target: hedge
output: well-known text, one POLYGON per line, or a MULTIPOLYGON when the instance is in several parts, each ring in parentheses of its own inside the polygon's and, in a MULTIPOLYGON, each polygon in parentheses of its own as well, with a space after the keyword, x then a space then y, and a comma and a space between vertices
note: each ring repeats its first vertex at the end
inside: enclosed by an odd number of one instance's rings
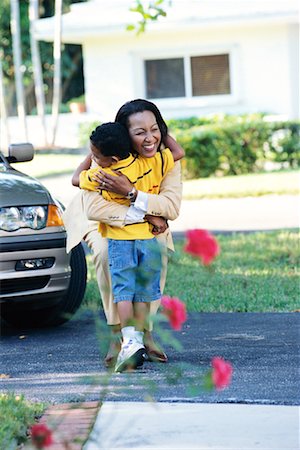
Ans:
POLYGON ((188 179, 206 177, 213 175, 234 175, 251 173, 263 170, 266 162, 278 163, 279 167, 290 168, 299 168, 300 154, 300 121, 292 121, 270 122, 263 119, 250 121, 245 117, 227 119, 202 125, 195 125, 188 128, 189 118, 182 121, 172 121, 168 122, 170 131, 186 151, 186 155, 183 173, 184 178, 188 179))

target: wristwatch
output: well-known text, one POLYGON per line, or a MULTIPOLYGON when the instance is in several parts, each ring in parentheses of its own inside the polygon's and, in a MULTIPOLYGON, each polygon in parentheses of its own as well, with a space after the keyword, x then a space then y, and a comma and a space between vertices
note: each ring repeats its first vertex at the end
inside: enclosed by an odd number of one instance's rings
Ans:
POLYGON ((126 198, 130 200, 131 202, 135 200, 136 195, 137 191, 135 187, 133 187, 131 191, 129 191, 126 197, 126 198))

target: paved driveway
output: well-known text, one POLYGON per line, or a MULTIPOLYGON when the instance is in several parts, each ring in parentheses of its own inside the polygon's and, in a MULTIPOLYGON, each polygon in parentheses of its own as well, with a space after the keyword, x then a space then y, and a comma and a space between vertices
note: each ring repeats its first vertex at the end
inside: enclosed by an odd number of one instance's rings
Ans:
POLYGON ((156 400, 164 402, 248 403, 263 404, 294 405, 299 404, 299 323, 300 315, 296 313, 191 313, 182 331, 172 334, 182 343, 182 351, 177 351, 169 345, 165 347, 170 359, 168 364, 145 363, 143 369, 135 373, 125 374, 109 374, 104 367, 102 361, 105 349, 104 330, 97 333, 92 315, 86 313, 63 326, 50 329, 17 331, 10 328, 2 328, 2 335, 0 351, 1 372, 10 377, 0 379, 0 390, 26 394, 29 399, 57 402, 81 400, 97 400, 103 396, 108 400, 129 401, 141 401, 152 396, 156 400), (201 390, 202 375, 209 369, 211 357, 219 355, 231 362, 234 368, 233 384, 227 390, 211 393, 201 390))

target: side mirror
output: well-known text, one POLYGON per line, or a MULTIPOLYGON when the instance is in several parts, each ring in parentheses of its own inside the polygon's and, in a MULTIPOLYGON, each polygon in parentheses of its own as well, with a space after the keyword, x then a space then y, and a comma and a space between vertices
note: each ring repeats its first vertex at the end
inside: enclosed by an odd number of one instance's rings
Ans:
POLYGON ((34 149, 32 144, 30 143, 19 143, 17 144, 10 144, 8 150, 9 150, 9 154, 7 158, 8 162, 12 163, 21 162, 31 161, 33 159, 34 155, 34 149))

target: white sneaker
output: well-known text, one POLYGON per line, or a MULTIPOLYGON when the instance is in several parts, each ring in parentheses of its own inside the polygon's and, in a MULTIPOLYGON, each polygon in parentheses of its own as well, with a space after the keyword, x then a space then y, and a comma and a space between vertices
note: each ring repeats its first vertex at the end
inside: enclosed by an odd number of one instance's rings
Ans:
POLYGON ((144 360, 144 356, 146 353, 144 345, 139 343, 133 339, 126 339, 122 344, 121 349, 118 355, 116 364, 115 368, 115 372, 121 372, 127 369, 135 369, 143 365, 144 360))

